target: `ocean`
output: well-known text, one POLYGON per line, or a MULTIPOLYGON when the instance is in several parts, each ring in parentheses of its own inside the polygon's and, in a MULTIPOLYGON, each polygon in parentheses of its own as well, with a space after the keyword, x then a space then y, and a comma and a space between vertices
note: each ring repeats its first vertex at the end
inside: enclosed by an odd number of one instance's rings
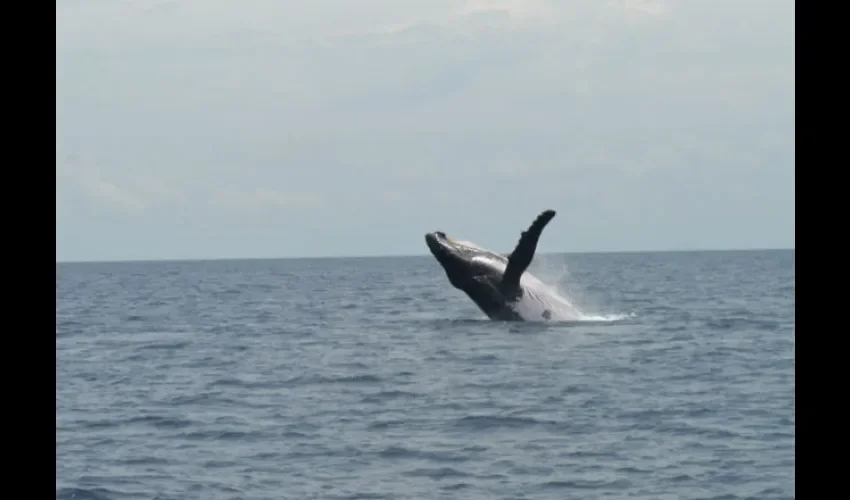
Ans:
POLYGON ((435 259, 428 257, 57 264, 57 474, 56 499, 648 499, 787 499, 795 497, 795 286, 793 250, 762 251, 538 255, 530 271, 558 288, 583 314, 574 320, 555 323, 501 323, 487 320, 463 293, 452 288, 435 259))

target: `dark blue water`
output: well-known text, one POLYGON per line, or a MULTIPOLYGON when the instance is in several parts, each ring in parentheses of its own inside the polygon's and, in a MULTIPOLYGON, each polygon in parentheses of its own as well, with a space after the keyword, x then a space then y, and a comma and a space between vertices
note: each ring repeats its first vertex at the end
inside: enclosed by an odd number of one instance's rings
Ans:
POLYGON ((793 251, 540 256, 533 267, 544 281, 557 279, 584 312, 610 321, 577 321, 564 324, 511 324, 486 321, 465 296, 451 288, 436 263, 429 257, 408 258, 85 264, 59 264, 57 283, 57 499, 275 499, 338 498, 591 499, 600 498, 677 499, 794 498, 795 463, 794 364, 794 260, 793 251))

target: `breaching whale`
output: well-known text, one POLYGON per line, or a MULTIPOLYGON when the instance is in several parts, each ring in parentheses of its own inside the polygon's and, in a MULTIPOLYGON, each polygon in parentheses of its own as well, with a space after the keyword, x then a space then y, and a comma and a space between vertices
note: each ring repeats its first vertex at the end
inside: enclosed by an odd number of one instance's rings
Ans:
POLYGON ((536 251, 538 241, 543 230, 556 214, 555 210, 546 210, 539 214, 526 231, 522 233, 518 243, 511 254, 507 257, 467 242, 453 240, 441 231, 430 232, 425 235, 426 244, 445 272, 451 285, 467 294, 472 300, 490 319, 506 321, 536 321, 552 319, 554 310, 572 306, 527 271, 536 251))

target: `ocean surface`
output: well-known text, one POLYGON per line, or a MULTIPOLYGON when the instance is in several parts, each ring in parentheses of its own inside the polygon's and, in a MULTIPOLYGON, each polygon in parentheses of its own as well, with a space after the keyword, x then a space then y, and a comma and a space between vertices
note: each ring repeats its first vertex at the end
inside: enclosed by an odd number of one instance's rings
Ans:
POLYGON ((502 323, 486 320, 467 297, 449 285, 440 266, 430 257, 339 259, 57 264, 57 499, 614 499, 774 499, 795 497, 795 424, 794 253, 775 251, 564 255, 538 255, 531 269, 537 277, 558 287, 583 314, 574 320, 556 323, 502 323))

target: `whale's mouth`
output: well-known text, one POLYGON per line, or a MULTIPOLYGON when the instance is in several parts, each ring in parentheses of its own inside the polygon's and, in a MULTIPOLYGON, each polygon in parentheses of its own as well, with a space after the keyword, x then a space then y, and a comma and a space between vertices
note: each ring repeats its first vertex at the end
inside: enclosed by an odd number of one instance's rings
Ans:
POLYGON ((435 257, 442 258, 446 258, 450 255, 454 255, 459 247, 456 242, 448 237, 441 231, 434 231, 426 235, 427 246, 435 257))
POLYGON ((440 232, 427 233, 425 238, 427 245, 431 251, 435 254, 444 252, 443 246, 440 241, 440 232))
POLYGON ((441 231, 435 231, 430 233, 426 234, 426 241, 430 249, 434 252, 458 252, 462 253, 467 252, 483 251, 483 248, 476 244, 468 241, 457 240, 447 235, 441 231))

